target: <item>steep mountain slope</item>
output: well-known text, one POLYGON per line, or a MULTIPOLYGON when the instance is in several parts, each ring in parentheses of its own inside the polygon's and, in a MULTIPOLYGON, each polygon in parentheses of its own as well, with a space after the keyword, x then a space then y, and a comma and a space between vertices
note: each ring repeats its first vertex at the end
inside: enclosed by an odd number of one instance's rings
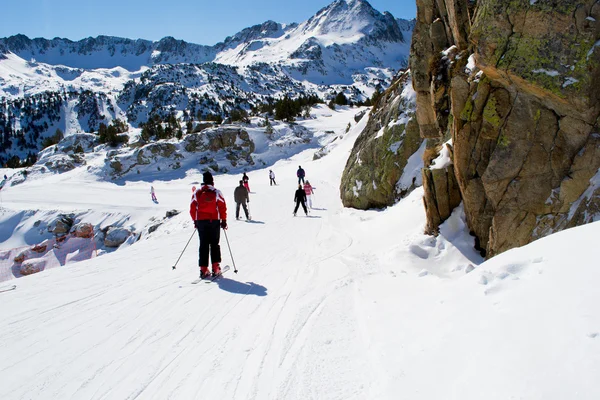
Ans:
POLYGON ((212 47, 191 44, 168 37, 156 42, 102 36, 75 42, 66 39, 29 39, 21 34, 0 40, 0 126, 2 162, 15 155, 22 159, 36 153, 43 138, 53 135, 58 127, 66 134, 96 131, 101 123, 108 124, 119 117, 136 127, 154 115, 164 119, 173 114, 184 123, 207 114, 218 114, 225 117, 235 108, 248 110, 273 98, 314 94, 326 100, 342 90, 353 101, 368 99, 375 89, 388 86, 397 69, 407 66, 410 38, 413 22, 398 20, 388 13, 381 14, 363 0, 337 0, 301 24, 282 25, 271 21, 245 29, 212 47))

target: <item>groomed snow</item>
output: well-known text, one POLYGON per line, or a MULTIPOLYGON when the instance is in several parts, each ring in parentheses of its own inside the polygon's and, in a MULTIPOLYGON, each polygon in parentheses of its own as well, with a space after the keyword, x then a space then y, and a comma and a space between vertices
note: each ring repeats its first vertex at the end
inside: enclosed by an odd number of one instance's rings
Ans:
MULTIPOLYGON (((172 207, 184 212, 164 223, 155 233, 124 249, 86 261, 2 283, 0 289, 16 283, 18 289, 0 294, 0 399, 16 399, 487 399, 600 399, 600 302, 598 256, 599 223, 568 230, 482 263, 465 226, 462 208, 456 209, 437 237, 423 236, 424 218, 421 187, 394 206, 377 212, 342 208, 339 196, 339 178, 361 126, 356 124, 325 157, 312 162, 314 148, 286 158, 262 170, 249 171, 253 222, 234 221, 233 191, 240 175, 216 175, 214 184, 225 193, 229 209, 227 236, 239 273, 228 272, 219 282, 190 284, 197 276, 197 237, 193 238, 175 270, 171 268, 194 231, 187 210, 191 187, 201 180, 200 172, 191 172, 185 178, 152 182, 160 204, 151 203, 148 182, 139 181, 118 185, 93 179, 87 173, 57 175, 2 189, 4 213, 33 209, 109 211, 128 215, 132 224, 140 224, 172 207), (310 217, 291 216, 298 164, 316 188, 310 217), (269 186, 268 169, 275 171, 278 186, 269 186)), ((328 124, 343 132, 353 114, 339 112, 307 122, 313 129, 328 124)), ((224 263, 233 265, 224 234, 220 239, 224 263)))

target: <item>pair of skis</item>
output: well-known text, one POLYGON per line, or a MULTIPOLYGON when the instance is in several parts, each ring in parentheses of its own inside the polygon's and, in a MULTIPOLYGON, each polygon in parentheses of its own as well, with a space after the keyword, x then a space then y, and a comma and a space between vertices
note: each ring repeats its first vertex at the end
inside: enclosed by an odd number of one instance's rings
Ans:
POLYGON ((220 273, 217 275, 204 278, 199 278, 191 282, 193 284, 197 284, 203 281, 208 282, 206 283, 212 282, 222 277, 223 273, 224 273, 230 269, 230 266, 227 265, 222 268, 220 273))

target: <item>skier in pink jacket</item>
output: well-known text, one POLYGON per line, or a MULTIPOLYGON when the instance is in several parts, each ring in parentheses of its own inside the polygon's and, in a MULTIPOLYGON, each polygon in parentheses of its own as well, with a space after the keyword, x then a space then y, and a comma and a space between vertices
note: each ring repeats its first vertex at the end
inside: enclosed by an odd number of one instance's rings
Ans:
POLYGON ((306 194, 307 202, 308 206, 312 209, 313 209, 312 202, 312 196, 314 193, 314 186, 313 188, 308 180, 307 180, 303 188, 306 194))

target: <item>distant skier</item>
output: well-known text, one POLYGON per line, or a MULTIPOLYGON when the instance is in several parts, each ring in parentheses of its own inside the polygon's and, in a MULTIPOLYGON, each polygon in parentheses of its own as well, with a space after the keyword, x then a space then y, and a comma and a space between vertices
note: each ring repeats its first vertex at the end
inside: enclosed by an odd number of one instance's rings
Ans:
POLYGON ((314 193, 314 186, 313 188, 308 180, 307 180, 303 188, 305 192, 308 206, 312 209, 313 208, 312 201, 312 196, 314 193))
POLYGON ((297 171, 298 183, 299 185, 301 182, 304 183, 305 172, 300 165, 297 171))
POLYGON ((249 196, 248 191, 245 187, 242 180, 240 180, 239 185, 234 191, 234 199, 236 203, 236 220, 239 220, 240 206, 242 206, 247 220, 251 220, 251 216, 249 215, 249 211, 247 206, 247 202, 249 202, 249 196))
POLYGON ((151 194, 152 200, 153 202, 157 202, 157 197, 156 199, 155 191, 153 186, 151 186, 151 194))
POLYGON ((227 229, 227 208, 223 194, 213 186, 214 182, 212 174, 206 171, 203 175, 203 183, 200 189, 196 190, 192 197, 190 208, 190 215, 198 232, 200 241, 199 254, 200 278, 206 278, 210 275, 208 267, 209 259, 209 251, 212 264, 212 275, 217 276, 221 273, 220 262, 221 262, 220 241, 220 227, 225 230, 227 229))
POLYGON ((251 191, 249 187, 249 179, 245 172, 244 171, 242 179, 244 186, 250 194, 251 191))
POLYGON ((275 175, 273 171, 271 170, 269 170, 270 186, 271 184, 271 186, 275 184, 276 185, 277 185, 275 181, 275 175))
POLYGON ((295 192, 294 203, 295 201, 296 205, 293 214, 295 217, 300 204, 301 204, 303 208, 306 215, 308 217, 308 213, 306 205, 306 194, 301 184, 300 185, 299 183, 298 188, 295 192))

